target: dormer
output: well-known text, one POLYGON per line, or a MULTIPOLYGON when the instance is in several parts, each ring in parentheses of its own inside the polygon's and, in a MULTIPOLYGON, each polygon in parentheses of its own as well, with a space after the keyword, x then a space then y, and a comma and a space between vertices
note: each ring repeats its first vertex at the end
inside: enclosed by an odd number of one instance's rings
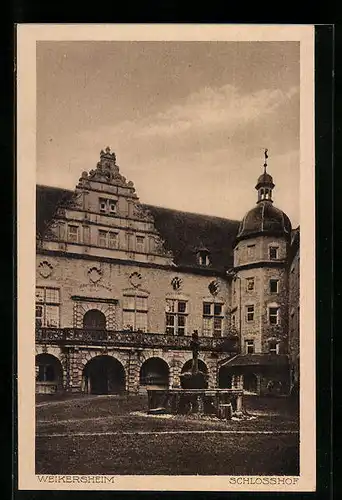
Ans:
POLYGON ((196 249, 196 256, 197 264, 203 267, 207 267, 211 265, 210 251, 205 247, 201 246, 196 249))

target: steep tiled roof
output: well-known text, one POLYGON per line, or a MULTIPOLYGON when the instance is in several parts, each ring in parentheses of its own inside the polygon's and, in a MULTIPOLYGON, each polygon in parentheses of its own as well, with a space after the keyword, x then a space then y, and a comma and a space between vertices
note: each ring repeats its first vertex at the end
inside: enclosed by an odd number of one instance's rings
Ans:
POLYGON ((42 236, 45 232, 48 224, 54 216, 56 209, 59 204, 72 198, 74 191, 69 190, 47 186, 38 185, 36 188, 36 232, 38 236, 42 236))
POLYGON ((216 269, 225 269, 233 266, 233 247, 239 224, 237 221, 211 216, 185 212, 159 207, 148 205, 144 205, 153 215, 155 222, 155 227, 165 241, 166 248, 173 252, 175 263, 190 266, 197 266, 197 260, 196 252, 205 249, 209 252, 212 267, 216 269))
POLYGON ((287 354, 280 354, 280 355, 265 353, 259 353, 257 354, 252 354, 238 355, 223 362, 222 362, 221 366, 229 367, 242 366, 252 366, 250 365, 259 366, 275 366, 273 365, 282 366, 287 366, 289 362, 287 354))
POLYGON ((238 233, 237 238, 242 239, 261 234, 284 235, 290 238, 291 234, 291 222, 287 215, 279 209, 273 206, 271 202, 266 200, 258 203, 255 207, 248 211, 241 222, 238 233))
MULTIPOLYGON (((206 249, 210 255, 211 267, 218 270, 229 269, 233 264, 233 247, 239 224, 239 221, 232 220, 211 216, 185 212, 149 205, 143 205, 152 215, 155 221, 155 226, 161 237, 165 242, 166 249, 172 251, 175 264, 190 267, 198 267, 196 253, 201 250, 206 249)), ((73 191, 45 186, 37 186, 36 210, 37 230, 37 235, 43 235, 46 230, 48 223, 54 216, 57 205, 69 200, 73 195, 73 191)))

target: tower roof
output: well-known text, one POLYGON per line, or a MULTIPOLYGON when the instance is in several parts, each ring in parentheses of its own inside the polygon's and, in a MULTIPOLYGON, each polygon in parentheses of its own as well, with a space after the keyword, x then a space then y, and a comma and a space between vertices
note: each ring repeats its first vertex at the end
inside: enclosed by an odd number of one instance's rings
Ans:
POLYGON ((272 176, 266 171, 267 167, 268 151, 266 148, 263 154, 265 154, 264 171, 258 178, 255 188, 258 192, 257 206, 248 211, 241 221, 237 235, 237 241, 262 234, 264 235, 285 236, 291 238, 291 222, 287 215, 279 209, 273 206, 272 191, 275 186, 272 176))
POLYGON ((259 176, 255 188, 258 189, 263 186, 267 187, 271 187, 272 189, 275 187, 272 176, 268 173, 267 173, 265 169, 264 173, 259 176))
POLYGON ((240 240, 255 236, 262 234, 267 235, 284 236, 291 237, 291 222, 287 215, 282 211, 274 206, 270 201, 264 200, 257 204, 257 206, 248 211, 241 221, 237 235, 237 240, 240 240))

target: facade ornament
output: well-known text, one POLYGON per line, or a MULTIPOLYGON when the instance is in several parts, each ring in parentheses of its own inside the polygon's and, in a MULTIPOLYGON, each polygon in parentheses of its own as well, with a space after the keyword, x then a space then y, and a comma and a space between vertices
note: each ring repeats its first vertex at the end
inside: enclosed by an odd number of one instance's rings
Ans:
POLYGON ((88 271, 88 276, 90 281, 94 284, 98 282, 99 282, 102 277, 102 271, 98 267, 92 266, 88 271))
POLYGON ((52 273, 53 269, 53 266, 46 260, 39 263, 38 270, 39 274, 44 278, 48 278, 52 273))
POLYGON ((133 209, 133 217, 137 218, 137 219, 149 222, 154 222, 154 219, 151 213, 144 207, 139 203, 135 203, 133 209))
POLYGON ((100 182, 104 182, 109 183, 116 186, 126 187, 130 188, 131 191, 135 191, 133 182, 127 181, 125 177, 121 175, 119 171, 119 167, 116 162, 116 155, 108 146, 105 149, 100 151, 100 161, 96 164, 96 169, 92 169, 89 173, 83 172, 81 177, 79 181, 79 187, 85 187, 89 186, 89 181, 94 180, 100 182))
POLYGON ((157 254, 169 257, 172 257, 173 255, 171 251, 166 250, 165 243, 165 241, 158 235, 157 234, 154 238, 155 242, 155 250, 157 254))
POLYGON ((214 280, 209 283, 208 288, 211 295, 216 296, 218 295, 220 289, 219 284, 216 280, 214 280))
POLYGON ((181 288, 183 281, 182 283, 182 279, 178 277, 174 277, 171 281, 172 288, 175 290, 179 290, 181 288))
POLYGON ((129 277, 129 280, 131 284, 134 288, 139 288, 141 285, 142 280, 142 276, 141 274, 137 272, 133 272, 129 277))

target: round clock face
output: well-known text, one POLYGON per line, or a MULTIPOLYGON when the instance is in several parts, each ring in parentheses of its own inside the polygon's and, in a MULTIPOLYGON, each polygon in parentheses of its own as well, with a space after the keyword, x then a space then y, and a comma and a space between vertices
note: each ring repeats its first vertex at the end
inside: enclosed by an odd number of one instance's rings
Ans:
POLYGON ((130 282, 131 283, 133 287, 138 287, 141 285, 142 277, 140 273, 136 272, 135 272, 131 274, 129 278, 130 282))

